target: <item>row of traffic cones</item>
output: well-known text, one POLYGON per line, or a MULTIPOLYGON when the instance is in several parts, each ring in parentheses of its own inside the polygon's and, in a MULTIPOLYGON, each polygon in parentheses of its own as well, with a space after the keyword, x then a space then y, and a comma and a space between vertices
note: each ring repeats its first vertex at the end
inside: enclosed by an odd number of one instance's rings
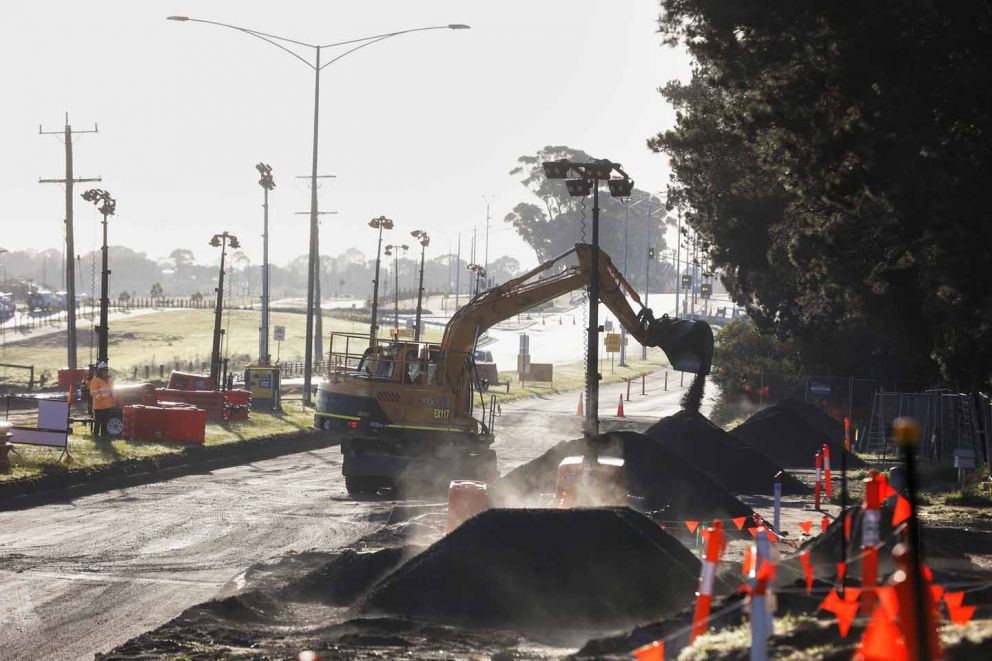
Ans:
MULTIPOLYGON (((619 397, 618 407, 616 417, 625 417, 624 408, 624 399, 622 393, 619 397)), ((584 417, 583 395, 580 391, 576 414, 579 417, 584 417)))

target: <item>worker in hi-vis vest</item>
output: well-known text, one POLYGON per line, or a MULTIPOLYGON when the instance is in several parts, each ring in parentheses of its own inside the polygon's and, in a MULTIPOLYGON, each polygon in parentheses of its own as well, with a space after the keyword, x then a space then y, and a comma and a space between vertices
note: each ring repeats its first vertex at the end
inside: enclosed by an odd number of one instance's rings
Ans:
POLYGON ((111 409, 115 407, 116 401, 113 390, 113 380, 110 376, 107 363, 102 361, 97 364, 97 372, 91 379, 89 383, 89 390, 93 408, 94 418, 93 432, 95 436, 101 437, 106 436, 106 428, 111 409))

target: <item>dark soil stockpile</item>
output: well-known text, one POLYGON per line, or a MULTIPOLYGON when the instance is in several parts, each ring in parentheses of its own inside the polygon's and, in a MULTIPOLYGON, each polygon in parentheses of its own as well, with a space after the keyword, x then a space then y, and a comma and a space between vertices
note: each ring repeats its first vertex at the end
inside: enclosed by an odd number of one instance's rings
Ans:
MULTIPOLYGON (((786 468, 814 468, 815 455, 825 443, 830 442, 831 454, 831 469, 839 472, 843 430, 842 425, 815 407, 793 400, 786 400, 754 414, 746 421, 731 431, 731 435, 741 440, 786 468)), ((863 468, 866 464, 854 454, 847 453, 847 468, 852 469, 863 468)))
POLYGON ((466 625, 523 628, 590 628, 598 630, 652 620, 678 611, 693 602, 700 563, 693 554, 649 519, 627 508, 599 508, 595 509, 493 509, 476 516, 401 567, 371 591, 361 607, 367 611, 391 613, 466 625))
MULTIPOLYGON (((753 515, 751 509, 716 483, 707 475, 661 444, 635 432, 614 432, 604 436, 600 445, 600 453, 624 458, 628 492, 633 497, 632 506, 667 520, 697 520, 726 519, 753 515)), ((537 458, 513 470, 502 479, 496 490, 497 502, 504 497, 511 503, 518 494, 527 497, 553 492, 559 463, 567 456, 583 455, 586 446, 583 438, 561 442, 537 458)))
MULTIPOLYGON (((775 476, 784 470, 767 456, 716 426, 700 414, 684 410, 661 420, 646 431, 645 436, 669 449, 709 476, 726 491, 736 493, 769 495, 773 493, 775 476)), ((791 476, 783 472, 780 477, 783 495, 807 494, 810 489, 791 476)))

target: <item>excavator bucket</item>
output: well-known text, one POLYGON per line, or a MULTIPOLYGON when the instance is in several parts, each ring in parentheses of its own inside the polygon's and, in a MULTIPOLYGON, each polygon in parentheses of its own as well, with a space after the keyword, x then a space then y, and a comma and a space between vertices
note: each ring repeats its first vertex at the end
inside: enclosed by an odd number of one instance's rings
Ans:
POLYGON ((710 372, 714 348, 714 339, 711 327, 707 322, 676 319, 671 319, 667 314, 658 319, 650 319, 647 325, 649 345, 659 347, 664 351, 675 370, 706 375, 710 372))

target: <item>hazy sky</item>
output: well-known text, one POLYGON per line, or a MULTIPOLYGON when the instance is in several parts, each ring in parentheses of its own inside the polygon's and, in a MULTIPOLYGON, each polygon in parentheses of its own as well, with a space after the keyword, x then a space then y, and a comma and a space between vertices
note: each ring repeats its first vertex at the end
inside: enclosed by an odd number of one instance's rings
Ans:
MULTIPOLYGON (((668 177, 664 159, 646 150, 646 138, 671 124, 674 116, 655 89, 669 79, 687 77, 689 66, 686 53, 661 46, 656 31, 656 0, 506 0, 495 2, 443 0, 287 1, 37 1, 6 3, 0 29, 0 52, 4 66, 0 130, 1 246, 11 249, 61 247, 64 197, 61 187, 36 180, 63 176, 63 147, 55 136, 38 136, 38 128, 61 130, 66 110, 75 129, 99 127, 99 134, 79 136, 75 149, 76 176, 98 176, 119 202, 110 240, 161 258, 177 247, 192 248, 203 261, 216 257, 207 243, 212 233, 227 229, 238 234, 251 258, 261 260, 261 190, 254 164, 262 160, 272 165, 277 187, 271 198, 271 259, 280 263, 306 251, 307 217, 293 213, 309 209, 308 183, 294 178, 310 172, 313 101, 313 72, 289 55, 257 39, 221 27, 165 21, 166 15, 181 14, 235 24, 312 43, 325 43, 420 26, 467 22, 472 30, 438 30, 396 37, 355 53, 324 69, 321 79, 319 171, 338 176, 320 187, 320 208, 339 214, 322 218, 322 253, 336 254, 351 246, 374 253, 374 234, 365 222, 382 213, 396 220, 393 241, 413 243, 408 231, 421 227, 432 235, 431 253, 445 253, 461 231, 464 256, 473 225, 485 230, 485 195, 493 196, 489 257, 509 253, 530 264, 534 256, 501 219, 527 192, 509 173, 517 157, 551 144, 564 144, 621 162, 642 189, 662 190, 668 177)), ((76 248, 80 254, 98 246, 98 214, 93 206, 76 197, 76 248)))

